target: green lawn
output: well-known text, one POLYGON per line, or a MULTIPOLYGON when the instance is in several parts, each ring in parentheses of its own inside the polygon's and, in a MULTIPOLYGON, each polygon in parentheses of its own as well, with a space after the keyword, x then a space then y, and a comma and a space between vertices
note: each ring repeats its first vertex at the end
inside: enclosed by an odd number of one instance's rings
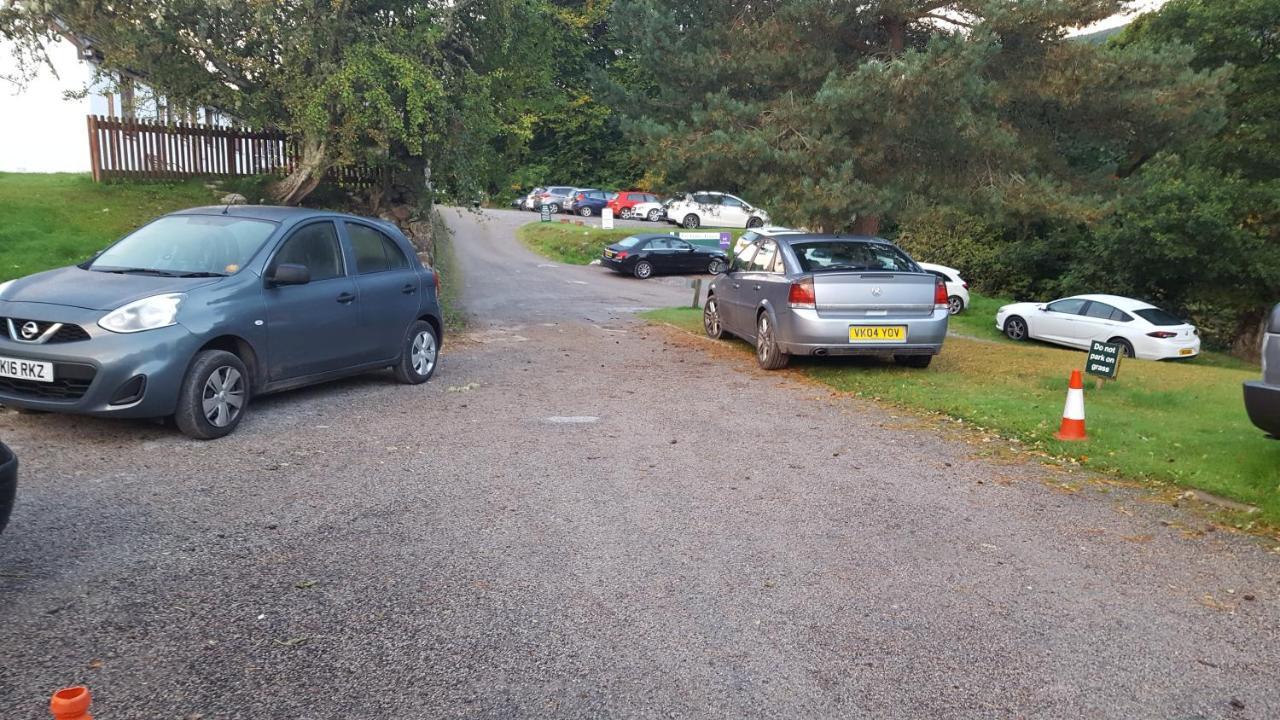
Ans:
POLYGON ((0 281, 82 261, 137 226, 153 218, 180 208, 214 203, 218 196, 201 181, 167 184, 94 183, 87 174, 36 174, 0 173, 0 281))
MULTIPOLYGON (((1031 343, 1014 343, 994 336, 994 308, 975 302, 971 314, 960 316, 952 331, 981 339, 953 335, 928 371, 906 369, 875 359, 794 359, 793 368, 836 389, 919 411, 940 413, 995 432, 1025 448, 1081 463, 1085 467, 1151 482, 1195 488, 1258 506, 1265 523, 1280 526, 1280 441, 1270 440, 1250 424, 1243 408, 1241 382, 1257 378, 1257 371, 1197 362, 1124 361, 1119 380, 1098 390, 1086 382, 1086 410, 1089 441, 1067 444, 1053 439, 1061 416, 1070 370, 1083 367, 1084 352, 1031 343), (990 333, 978 330, 991 323, 990 333)), ((673 308, 648 312, 646 317, 701 334, 700 310, 673 308)), ((743 349, 743 362, 753 362, 745 342, 731 341, 743 349)))
MULTIPOLYGON (((532 250, 550 259, 569 264, 585 265, 600 257, 605 246, 634 234, 676 232, 681 231, 664 223, 653 223, 652 228, 630 227, 610 230, 559 222, 544 223, 536 221, 520 227, 517 233, 518 239, 532 250)), ((745 230, 732 228, 731 235, 736 240, 745 230)), ((698 231, 713 232, 718 229, 704 229, 698 231)))

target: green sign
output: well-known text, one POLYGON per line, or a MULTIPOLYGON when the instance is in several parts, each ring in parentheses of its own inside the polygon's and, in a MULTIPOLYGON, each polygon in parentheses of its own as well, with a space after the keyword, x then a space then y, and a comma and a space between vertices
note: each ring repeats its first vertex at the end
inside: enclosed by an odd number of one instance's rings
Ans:
POLYGON ((1106 343, 1098 341, 1093 341, 1089 350, 1085 369, 1087 374, 1108 379, 1113 379, 1117 377, 1122 353, 1119 345, 1106 343))
POLYGON ((540 222, 550 222, 551 218, 551 212, 549 204, 544 203, 540 205, 540 222))

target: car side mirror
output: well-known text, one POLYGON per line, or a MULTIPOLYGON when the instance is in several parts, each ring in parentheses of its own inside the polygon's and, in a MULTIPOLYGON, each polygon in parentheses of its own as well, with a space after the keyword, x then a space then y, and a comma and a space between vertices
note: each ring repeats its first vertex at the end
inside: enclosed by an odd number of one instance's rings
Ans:
POLYGON ((267 279, 271 284, 278 286, 297 285, 303 285, 310 282, 310 275, 309 270, 305 265, 297 264, 282 264, 275 267, 267 279))
POLYGON ((1047 307, 1045 304, 1041 304, 1036 306, 1037 310, 1043 312, 1047 311, 1047 307))

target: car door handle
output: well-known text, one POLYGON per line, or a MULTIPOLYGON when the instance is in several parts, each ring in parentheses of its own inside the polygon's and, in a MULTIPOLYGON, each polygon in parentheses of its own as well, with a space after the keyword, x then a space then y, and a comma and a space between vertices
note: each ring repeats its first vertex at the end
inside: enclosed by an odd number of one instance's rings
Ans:
POLYGON ((742 286, 738 283, 732 283, 732 286, 736 289, 740 288, 742 286))
POLYGON ((345 292, 336 297, 337 302, 344 304, 349 304, 353 302, 357 297, 353 294, 345 292))
POLYGON ((758 291, 762 290, 762 286, 758 284, 754 286, 754 288, 757 292, 758 291))
POLYGON ((416 285, 411 284, 407 284, 402 287, 401 293, 408 295, 415 294, 417 289, 416 285))

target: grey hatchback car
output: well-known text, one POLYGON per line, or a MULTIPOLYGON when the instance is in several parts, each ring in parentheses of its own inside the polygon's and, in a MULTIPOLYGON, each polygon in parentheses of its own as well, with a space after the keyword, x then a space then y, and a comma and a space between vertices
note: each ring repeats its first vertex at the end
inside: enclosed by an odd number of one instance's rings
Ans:
POLYGON ((442 333, 437 273, 421 264, 408 240, 389 223, 339 213, 284 207, 222 206, 189 209, 161 217, 127 235, 85 263, 0 283, 0 404, 33 410, 131 418, 173 418, 182 433, 207 440, 231 433, 242 420, 252 397, 363 372, 391 368, 399 382, 426 383, 436 368, 442 333))
POLYGON ((923 369, 942 348, 948 325, 948 295, 941 279, 922 270, 905 252, 886 240, 875 237, 780 233, 759 236, 737 252, 728 271, 711 282, 703 314, 705 333, 714 340, 729 332, 755 344, 758 364, 766 370, 787 366, 791 355, 892 355, 897 363, 923 369))

